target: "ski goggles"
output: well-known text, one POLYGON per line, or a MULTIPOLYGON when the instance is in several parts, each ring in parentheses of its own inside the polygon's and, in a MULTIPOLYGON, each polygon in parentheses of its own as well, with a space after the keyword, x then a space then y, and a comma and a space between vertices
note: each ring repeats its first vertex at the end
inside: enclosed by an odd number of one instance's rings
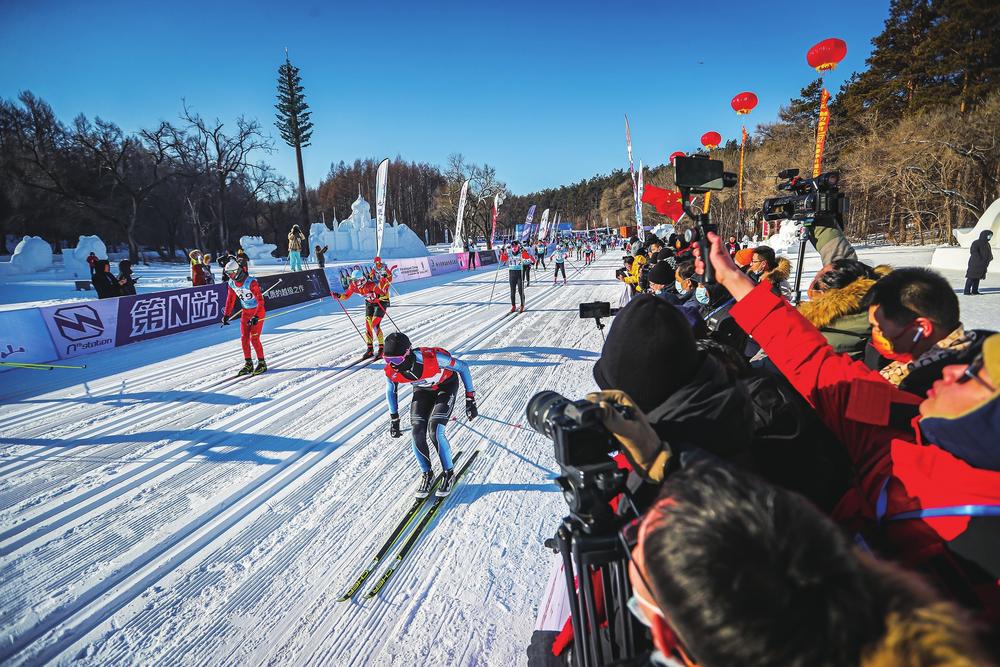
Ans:
POLYGON ((383 359, 388 363, 392 365, 398 365, 402 363, 410 353, 410 349, 408 348, 403 355, 397 356, 383 355, 383 359))

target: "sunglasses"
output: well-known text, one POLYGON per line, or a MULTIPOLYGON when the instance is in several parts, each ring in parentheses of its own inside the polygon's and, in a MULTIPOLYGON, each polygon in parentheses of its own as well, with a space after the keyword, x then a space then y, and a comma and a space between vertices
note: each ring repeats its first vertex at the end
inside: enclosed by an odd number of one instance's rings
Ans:
POLYGON ((980 353, 965 369, 960 377, 956 381, 957 384, 963 384, 971 380, 976 382, 991 392, 996 390, 988 383, 978 376, 984 365, 984 355, 980 353))
POLYGON ((406 358, 409 354, 410 350, 408 349, 403 355, 397 356, 383 355, 383 359, 390 364, 395 365, 401 364, 406 358))

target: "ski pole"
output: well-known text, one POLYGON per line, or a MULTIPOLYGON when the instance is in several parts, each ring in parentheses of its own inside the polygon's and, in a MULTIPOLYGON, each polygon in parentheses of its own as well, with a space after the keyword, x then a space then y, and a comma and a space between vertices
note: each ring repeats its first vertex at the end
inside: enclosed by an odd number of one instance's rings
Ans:
POLYGON ((479 413, 477 417, 491 421, 509 426, 513 428, 522 429, 524 428, 523 424, 517 423, 508 422, 497 418, 492 417, 479 413))
POLYGON ((393 325, 397 331, 402 331, 401 330, 392 318, 388 314, 387 310, 380 300, 376 301, 376 302, 382 311, 384 316, 389 319, 389 320, 393 325))
POLYGON ((339 298, 333 297, 337 303, 338 303, 356 331, 366 344, 366 346, 369 342, 361 332, 356 325, 344 306, 339 298))
POLYGON ((4 366, 16 368, 21 368, 41 370, 52 370, 57 368, 62 369, 82 369, 88 367, 85 365, 63 365, 36 363, 17 362, 0 362, 0 366, 4 366))
POLYGON ((496 270, 492 288, 491 293, 490 299, 487 305, 491 305, 494 294, 498 276, 500 271, 500 266, 498 266, 497 270, 496 270))

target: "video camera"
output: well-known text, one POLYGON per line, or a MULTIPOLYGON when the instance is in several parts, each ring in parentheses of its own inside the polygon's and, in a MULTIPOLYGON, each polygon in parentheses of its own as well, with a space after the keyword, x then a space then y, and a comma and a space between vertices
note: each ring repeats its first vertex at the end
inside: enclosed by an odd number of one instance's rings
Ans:
POLYGON ((711 223, 710 213, 696 210, 691 207, 689 201, 691 194, 703 194, 735 186, 737 182, 737 174, 724 171, 724 166, 722 160, 713 160, 704 155, 679 156, 674 160, 675 183, 681 194, 681 202, 685 213, 691 218, 695 225, 685 231, 685 239, 688 244, 696 242, 701 250, 701 256, 705 259, 704 284, 714 284, 714 268, 707 259, 709 251, 708 232, 717 233, 717 227, 711 223))
POLYGON ((815 178, 800 178, 798 169, 784 169, 777 176, 784 181, 778 184, 777 189, 790 192, 794 194, 764 199, 763 216, 766 220, 792 219, 801 221, 806 225, 834 226, 843 228, 843 215, 848 211, 848 199, 839 189, 840 174, 836 171, 821 174, 815 178))
MULTIPOLYGON (((556 481, 571 512, 563 520, 554 538, 546 541, 546 546, 557 550, 562 557, 574 633, 572 657, 574 666, 585 667, 607 664, 635 657, 643 631, 628 611, 627 601, 632 596, 627 567, 630 544, 620 534, 621 528, 637 516, 635 501, 627 487, 628 473, 611 458, 620 448, 618 441, 603 425, 603 408, 587 400, 573 401, 553 391, 543 391, 534 395, 527 404, 526 415, 530 427, 554 441, 554 456, 562 471, 556 481), (606 624, 599 624, 594 578, 602 582, 606 624), (622 497, 616 513, 609 503, 618 496, 622 497), (625 515, 625 508, 631 508, 631 515, 625 515)), ((581 304, 581 314, 587 306, 596 306, 590 312, 609 313, 609 304, 581 304)), ((628 408, 616 406, 622 415, 632 417, 628 408)))

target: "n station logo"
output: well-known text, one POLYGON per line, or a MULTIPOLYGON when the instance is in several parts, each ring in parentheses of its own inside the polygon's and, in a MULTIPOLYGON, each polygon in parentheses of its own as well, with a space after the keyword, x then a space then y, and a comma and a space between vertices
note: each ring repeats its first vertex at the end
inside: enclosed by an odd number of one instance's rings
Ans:
POLYGON ((59 308, 52 313, 52 319, 61 337, 70 343, 65 347, 67 353, 113 344, 113 338, 102 338, 105 334, 105 324, 97 310, 93 307, 88 305, 79 305, 59 308))

